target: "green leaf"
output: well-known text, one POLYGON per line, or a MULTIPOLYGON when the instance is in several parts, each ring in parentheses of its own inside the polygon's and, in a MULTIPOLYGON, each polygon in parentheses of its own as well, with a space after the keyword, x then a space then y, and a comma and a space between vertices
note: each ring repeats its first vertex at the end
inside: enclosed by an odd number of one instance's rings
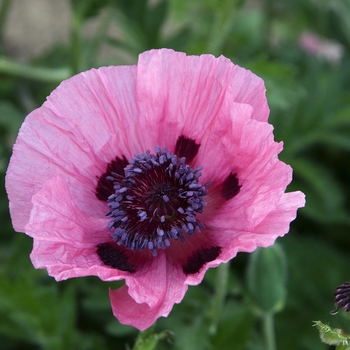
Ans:
POLYGON ((316 142, 318 142, 324 144, 325 146, 332 147, 339 149, 343 149, 345 151, 350 151, 350 131, 348 134, 344 134, 340 132, 332 132, 328 130, 329 131, 323 131, 325 132, 319 134, 317 140, 316 138, 316 142))
MULTIPOLYGON (((159 318, 156 325, 164 329, 171 329, 174 334, 173 340, 175 349, 198 350, 207 349, 210 341, 210 337, 208 331, 211 319, 204 317, 211 308, 211 303, 212 293, 202 286, 194 287, 190 286, 184 298, 181 303, 175 305, 170 315, 166 318, 159 318)), ((164 348, 169 350, 169 345, 164 348)))
POLYGON ((135 42, 132 41, 134 40, 124 40, 126 41, 117 38, 109 37, 111 36, 106 36, 105 41, 109 44, 115 47, 115 48, 124 50, 136 56, 140 51, 141 47, 140 49, 139 43, 135 42))
POLYGON ((247 272, 247 278, 248 288, 252 299, 259 313, 275 313, 283 309, 286 297, 286 259, 282 249, 277 243, 267 248, 257 248, 250 256, 247 272))
POLYGON ((164 43, 164 47, 172 48, 172 49, 182 51, 186 48, 190 40, 191 34, 191 28, 188 26, 182 28, 177 32, 170 37, 164 40, 163 45, 164 43))
POLYGON ((80 14, 83 18, 87 18, 95 16, 99 13, 100 10, 108 4, 109 0, 70 0, 72 7, 75 11, 79 12, 80 14))
POLYGON ((21 64, 9 59, 4 57, 0 57, 0 73, 8 75, 25 79, 30 79, 35 81, 48 82, 52 82, 56 83, 68 78, 71 76, 71 71, 66 68, 52 68, 52 69, 41 67, 33 67, 35 66, 21 64))
MULTIPOLYGON (((292 232, 280 239, 280 243, 283 247, 288 260, 288 278, 287 282, 288 296, 285 309, 275 317, 275 321, 278 349, 306 349, 310 350, 319 349, 325 350, 330 348, 320 342, 317 332, 309 324, 314 319, 322 319, 327 322, 334 322, 350 334, 350 329, 345 328, 349 324, 348 320, 337 320, 337 316, 331 316, 330 311, 334 309, 334 296, 335 288, 349 278, 348 268, 350 263, 349 254, 335 247, 334 241, 327 239, 316 231, 312 232, 292 232)), ((347 246, 346 242, 341 240, 339 245, 347 246)), ((335 237, 334 232, 330 234, 335 237)))
POLYGON ((266 57, 261 57, 248 63, 248 68, 263 78, 267 89, 267 96, 271 110, 273 124, 277 123, 281 123, 284 128, 289 125, 291 125, 292 119, 289 111, 293 105, 299 101, 305 94, 304 88, 296 78, 296 70, 294 66, 280 61, 278 62, 274 61, 272 62, 266 57), (282 111, 284 115, 288 111, 288 117, 284 116, 279 118, 275 118, 276 111, 282 111))
POLYGON ((139 53, 148 49, 149 49, 147 44, 148 40, 147 36, 140 22, 136 21, 122 13, 117 13, 116 20, 123 34, 122 38, 113 38, 107 35, 107 42, 118 48, 124 49, 136 56, 139 53))
MULTIPOLYGON (((247 344, 251 342, 254 332, 255 318, 253 313, 248 308, 247 304, 239 302, 230 299, 225 305, 224 309, 221 314, 221 318, 216 333, 211 339, 212 349, 229 350, 247 350, 247 344)), ((257 347, 253 348, 257 350, 257 347)))
POLYGON ((75 333, 76 311, 74 286, 70 285, 60 293, 59 289, 59 285, 47 277, 44 271, 39 271, 32 269, 25 272, 22 268, 22 273, 15 276, 8 276, 4 273, 0 273, 0 331, 8 337, 16 339, 20 338, 28 343, 36 344, 44 349, 53 349, 76 348, 79 333, 75 333))
POLYGON ((147 33, 148 40, 153 44, 152 46, 156 48, 160 34, 161 28, 166 19, 169 5, 168 1, 162 0, 155 5, 149 8, 147 12, 147 16, 145 18, 145 29, 147 33))
POLYGON ((321 222, 338 222, 349 223, 350 221, 349 216, 344 207, 344 193, 340 185, 331 173, 329 169, 322 164, 314 162, 313 160, 299 157, 299 158, 291 160, 290 163, 294 170, 295 175, 297 179, 294 184, 295 185, 299 179, 302 182, 298 184, 299 189, 305 192, 307 200, 306 206, 303 210, 306 214, 317 219, 321 222))
POLYGON ((15 138, 22 123, 24 119, 24 115, 11 103, 8 101, 4 101, 0 100, 0 135, 8 137, 8 142, 12 142, 10 145, 12 148, 12 143, 14 142, 15 138))
MULTIPOLYGON (((328 118, 323 122, 322 126, 327 128, 331 127, 332 128, 336 128, 349 127, 350 125, 350 107, 346 105, 338 111, 334 113, 331 117, 332 118, 328 118)), ((349 98, 349 96, 346 97, 349 98)))
POLYGON ((110 0, 110 3, 114 6, 120 11, 123 12, 127 19, 128 18, 129 18, 131 22, 142 24, 144 19, 144 16, 147 11, 147 4, 148 0, 127 0, 129 1, 121 0, 110 0))

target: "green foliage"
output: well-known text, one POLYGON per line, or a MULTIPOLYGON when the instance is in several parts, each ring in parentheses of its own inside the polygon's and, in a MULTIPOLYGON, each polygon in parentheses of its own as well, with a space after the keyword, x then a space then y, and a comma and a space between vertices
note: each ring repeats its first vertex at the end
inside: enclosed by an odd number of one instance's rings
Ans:
POLYGON ((65 349, 69 348, 82 349, 92 349, 96 346, 102 344, 100 339, 94 339, 94 335, 84 334, 76 331, 75 327, 77 322, 76 295, 74 284, 69 285, 63 289, 56 283, 52 283, 43 271, 33 270, 28 263, 29 248, 23 236, 14 240, 10 251, 2 250, 2 257, 5 258, 1 265, 0 274, 0 333, 5 339, 9 349, 16 348, 16 342, 31 344, 44 349, 65 349))
POLYGON ((161 344, 163 345, 158 349, 174 349, 178 350, 183 349, 195 350, 210 349, 218 349, 227 350, 232 349, 233 341, 237 350, 244 349, 248 343, 254 343, 254 314, 247 304, 241 302, 243 295, 242 286, 238 278, 231 269, 230 273, 227 292, 224 301, 224 307, 220 313, 219 318, 215 332, 212 331, 212 308, 215 303, 215 290, 217 287, 215 275, 215 270, 210 270, 206 275, 203 283, 201 287, 190 287, 183 301, 179 305, 175 305, 170 317, 173 320, 167 319, 159 319, 156 325, 164 329, 171 329, 173 335, 170 342, 161 344))
POLYGON ((350 348, 349 340, 349 336, 345 334, 343 334, 341 330, 335 329, 333 329, 329 326, 324 324, 320 321, 315 321, 314 324, 317 327, 319 331, 321 340, 325 343, 331 345, 337 345, 336 349, 339 350, 349 350, 350 348))
POLYGON ((112 4, 115 9, 115 16, 119 28, 122 32, 119 37, 107 35, 106 41, 118 50, 123 50, 136 56, 139 53, 148 49, 155 48, 168 47, 176 49, 180 49, 189 40, 190 31, 188 26, 183 26, 167 35, 164 34, 164 28, 167 21, 169 10, 169 1, 165 0, 157 1, 151 5, 147 0, 133 0, 129 1, 117 0, 111 0, 112 4))
POLYGON ((286 293, 286 277, 287 269, 285 256, 283 251, 279 245, 277 244, 267 248, 259 248, 250 255, 247 277, 247 283, 250 294, 259 314, 270 313, 276 313, 284 308, 286 293))
MULTIPOLYGON (((258 250, 249 257, 240 253, 227 270, 211 269, 200 286, 190 287, 183 301, 174 307, 169 317, 160 319, 155 328, 142 342, 144 348, 179 350, 265 350, 263 319, 266 314, 274 314, 277 349, 327 350, 329 345, 321 342, 312 321, 317 319, 324 341, 330 335, 337 341, 350 334, 350 320, 341 313, 331 317, 335 287, 349 279, 350 249, 350 164, 348 160, 350 153, 350 1, 284 0, 245 1, 238 0, 70 0, 72 12, 69 43, 53 42, 49 49, 25 64, 9 56, 5 44, 0 49, 0 172, 3 180, 15 138, 25 115, 38 106, 60 81, 82 70, 109 64, 135 64, 140 51, 165 46, 192 54, 211 53, 217 55, 222 54, 264 78, 271 112, 270 121, 274 126, 276 140, 285 142, 280 158, 294 168, 294 180, 288 189, 306 192, 307 204, 293 224, 291 233, 279 240, 279 246, 258 250), (342 45, 343 57, 337 62, 306 53, 299 47, 298 38, 303 31, 313 32, 342 45), (92 22, 95 29, 85 34, 92 22)), ((0 239, 0 341, 2 349, 128 349, 139 346, 135 341, 138 333, 134 328, 119 324, 112 314, 108 296, 108 287, 117 288, 121 283, 103 283, 94 276, 57 283, 44 272, 34 270, 29 259, 32 243, 29 237, 14 232, 9 218, 7 198, 2 184, 0 191, 0 216, 2 232, 0 239)), ((10 0, 3 0, 0 7, 0 40, 4 43, 4 35, 12 4, 10 0)), ((336 349, 347 349, 341 342, 336 349)))
POLYGON ((102 8, 103 9, 108 4, 108 0, 70 0, 71 6, 72 4, 73 11, 76 15, 77 13, 83 18, 87 18, 96 16, 102 8))
POLYGON ((140 332, 134 345, 133 350, 154 350, 156 347, 159 341, 167 337, 168 333, 167 331, 164 331, 160 333, 154 333, 153 330, 154 326, 142 332, 140 332))

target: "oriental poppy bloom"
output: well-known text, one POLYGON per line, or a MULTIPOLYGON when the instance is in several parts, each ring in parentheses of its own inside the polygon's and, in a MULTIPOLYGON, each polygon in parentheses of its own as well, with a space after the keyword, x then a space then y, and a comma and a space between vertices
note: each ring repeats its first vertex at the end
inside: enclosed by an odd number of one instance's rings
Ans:
POLYGON ((336 64, 340 62, 344 53, 344 49, 342 45, 337 42, 332 40, 328 40, 313 33, 309 32, 303 32, 300 36, 298 41, 301 48, 306 52, 317 57, 327 60, 331 63, 336 64))
POLYGON ((297 209, 305 204, 302 192, 284 193, 292 177, 292 168, 277 159, 283 144, 274 142, 272 128, 267 122, 269 112, 263 81, 252 73, 235 65, 225 57, 216 58, 210 55, 192 56, 166 49, 143 52, 135 66, 105 67, 84 72, 65 81, 49 96, 44 104, 27 116, 20 130, 6 176, 6 186, 10 202, 10 210, 15 230, 25 233, 35 239, 31 259, 36 268, 45 268, 57 281, 80 276, 95 275, 106 281, 125 280, 124 287, 109 291, 113 312, 120 322, 144 330, 159 317, 168 315, 174 304, 181 301, 189 285, 200 284, 207 269, 228 261, 240 251, 251 252, 258 246, 266 247, 288 231, 297 209))

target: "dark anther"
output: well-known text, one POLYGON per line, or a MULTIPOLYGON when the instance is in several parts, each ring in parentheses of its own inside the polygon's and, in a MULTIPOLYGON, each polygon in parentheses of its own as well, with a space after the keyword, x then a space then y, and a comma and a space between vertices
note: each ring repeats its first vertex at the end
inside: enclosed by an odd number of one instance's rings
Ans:
POLYGON ((189 163, 193 160, 196 155, 197 155, 200 144, 198 144, 193 140, 182 135, 178 138, 178 139, 176 143, 175 150, 175 154, 179 157, 186 157, 186 162, 189 163))
POLYGON ((337 304, 337 309, 331 312, 331 314, 335 314, 340 310, 338 309, 343 309, 347 312, 350 312, 350 282, 346 282, 336 288, 336 292, 334 293, 335 301, 336 306, 337 304))
POLYGON ((187 261, 185 265, 183 267, 183 271, 186 275, 193 274, 194 274, 200 271, 204 264, 214 260, 218 257, 221 252, 221 248, 219 246, 215 246, 207 249, 200 249, 195 252, 187 261))
POLYGON ((223 183, 223 186, 221 190, 221 194, 224 199, 229 200, 236 196, 240 191, 241 186, 238 181, 237 174, 230 173, 223 183))
POLYGON ((114 193, 113 184, 113 182, 106 179, 106 177, 111 175, 112 172, 116 173, 120 175, 124 176, 124 169, 128 164, 128 162, 124 155, 122 158, 117 157, 112 161, 108 164, 106 171, 106 172, 101 175, 98 179, 98 183, 96 187, 96 191, 95 192, 98 199, 103 201, 107 201, 108 197, 112 194, 114 193))
POLYGON ((126 272, 135 273, 135 269, 133 265, 128 262, 128 258, 124 252, 116 244, 107 242, 103 243, 97 245, 97 253, 104 265, 123 271, 128 271, 126 272))
POLYGON ((200 233, 203 225, 196 217, 196 213, 202 213, 206 203, 204 199, 208 192, 206 186, 199 183, 202 167, 192 168, 186 164, 186 157, 180 158, 163 147, 156 146, 154 155, 148 150, 144 153, 137 154, 124 169, 124 176, 112 173, 107 180, 112 180, 114 193, 108 197, 107 203, 109 210, 106 216, 111 219, 107 226, 107 230, 112 230, 111 236, 115 243, 133 251, 140 251, 147 249, 152 252, 152 256, 157 256, 157 250, 169 248, 171 239, 185 241, 185 236, 193 236, 195 232, 200 233))

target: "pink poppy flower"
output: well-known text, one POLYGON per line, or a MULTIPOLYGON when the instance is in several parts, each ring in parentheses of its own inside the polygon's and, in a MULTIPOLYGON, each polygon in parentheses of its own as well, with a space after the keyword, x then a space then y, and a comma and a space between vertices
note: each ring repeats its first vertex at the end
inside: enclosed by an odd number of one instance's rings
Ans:
POLYGON ((302 33, 299 37, 298 42, 300 47, 306 52, 317 57, 323 58, 331 63, 335 64, 339 63, 342 58, 344 51, 343 46, 339 43, 335 41, 331 40, 327 40, 326 38, 322 37, 308 31, 302 33))
POLYGON ((143 330, 151 326, 158 317, 168 315, 174 304, 181 302, 189 285, 199 285, 207 269, 228 261, 241 251, 251 252, 258 246, 266 247, 288 232, 290 222, 296 217, 296 209, 304 205, 304 195, 300 192, 284 193, 292 177, 292 168, 277 159, 283 144, 274 142, 272 125, 267 123, 269 111, 263 81, 252 73, 235 65, 225 57, 216 58, 210 55, 192 56, 166 49, 149 51, 140 55, 137 66, 102 67, 79 74, 61 83, 42 106, 28 115, 20 130, 6 176, 6 183, 14 229, 33 237, 34 243, 31 259, 36 268, 44 268, 58 281, 73 277, 95 275, 105 281, 125 280, 125 286, 109 291, 113 312, 120 322, 143 330))

